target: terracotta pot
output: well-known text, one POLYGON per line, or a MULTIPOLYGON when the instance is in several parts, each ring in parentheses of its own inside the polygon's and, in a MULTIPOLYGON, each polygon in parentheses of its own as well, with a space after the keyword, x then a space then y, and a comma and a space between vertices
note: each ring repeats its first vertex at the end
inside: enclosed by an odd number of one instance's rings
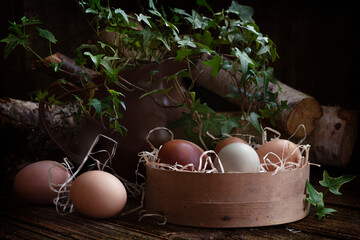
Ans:
MULTIPOLYGON (((133 91, 125 91, 116 86, 110 86, 126 95, 125 100, 126 110, 122 111, 123 117, 119 122, 128 129, 127 136, 123 136, 119 133, 88 120, 84 118, 81 123, 79 137, 79 146, 75 149, 65 145, 54 137, 46 126, 46 121, 42 122, 50 136, 64 153, 69 158, 77 165, 83 160, 95 138, 100 133, 105 135, 115 140, 118 144, 116 154, 112 161, 112 166, 116 173, 125 178, 131 181, 135 178, 135 172, 139 158, 138 157, 138 152, 149 149, 149 145, 145 140, 146 136, 150 130, 156 127, 168 127, 172 122, 181 117, 181 109, 173 107, 176 106, 171 99, 181 102, 178 92, 173 88, 169 93, 167 97, 165 94, 156 94, 139 99, 144 92, 135 88, 133 91)), ((159 64, 155 63, 147 64, 134 69, 126 70, 121 72, 120 76, 135 85, 141 88, 151 90, 170 87, 172 84, 165 81, 161 81, 164 77, 172 75, 185 68, 185 64, 173 61, 171 58, 163 61, 159 64), (152 76, 152 82, 150 86, 147 85, 151 75, 150 73, 155 70, 159 71, 152 76)), ((162 143, 168 139, 168 134, 164 131, 158 131, 152 135, 154 145, 162 143)), ((111 144, 105 140, 101 140, 96 146, 95 150, 104 149, 111 151, 111 144)), ((104 97, 107 93, 105 87, 96 92, 96 98, 104 97)), ((174 130, 175 136, 182 137, 181 131, 174 130)), ((107 156, 100 156, 99 154, 98 159, 103 161, 107 156)), ((40 110, 40 114, 44 114, 44 109, 40 110)), ((94 79, 94 81, 102 81, 102 79, 94 79)))

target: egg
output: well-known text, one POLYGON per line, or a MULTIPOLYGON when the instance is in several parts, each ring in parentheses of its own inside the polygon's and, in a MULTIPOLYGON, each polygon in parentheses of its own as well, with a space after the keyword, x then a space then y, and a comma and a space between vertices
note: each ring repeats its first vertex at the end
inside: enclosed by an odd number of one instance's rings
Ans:
POLYGON ((273 171, 277 168, 263 159, 268 154, 266 158, 272 163, 278 166, 282 166, 278 158, 278 157, 282 160, 286 160, 285 168, 289 166, 291 162, 294 163, 299 163, 301 160, 301 153, 297 145, 289 140, 283 139, 275 139, 264 144, 259 147, 256 151, 259 157, 262 164, 267 164, 263 167, 268 171, 273 171), (271 155, 267 153, 272 152, 271 155), (273 155, 276 154, 277 156, 273 155))
POLYGON ((201 147, 189 141, 180 139, 175 139, 177 140, 172 140, 167 142, 163 144, 159 151, 158 156, 160 163, 164 163, 172 165, 179 164, 183 166, 192 163, 196 171, 199 166, 200 158, 204 151, 201 147))
POLYGON ((222 140, 216 145, 215 150, 216 153, 220 152, 221 149, 230 144, 233 143, 237 142, 242 143, 249 144, 246 141, 238 137, 234 137, 230 136, 232 137, 228 137, 222 140))
MULTIPOLYGON (((239 138, 233 137, 229 137, 219 142, 216 147, 215 150, 220 160, 222 165, 225 172, 256 172, 259 170, 260 162, 259 158, 255 150, 243 140, 239 138)), ((220 170, 220 166, 216 163, 215 165, 218 170, 220 170)))
POLYGON ((70 190, 70 198, 75 208, 81 213, 89 217, 100 219, 110 218, 121 212, 127 201, 127 194, 124 186, 118 178, 107 172, 99 170, 93 170, 81 174, 74 180, 70 190))
POLYGON ((28 165, 21 169, 16 175, 14 179, 14 189, 15 193, 23 199, 29 202, 37 204, 51 204, 53 200, 57 195, 57 193, 51 190, 49 184, 49 169, 50 169, 52 181, 53 184, 63 184, 67 180, 70 175, 66 168, 58 162, 50 160, 43 160, 28 165))

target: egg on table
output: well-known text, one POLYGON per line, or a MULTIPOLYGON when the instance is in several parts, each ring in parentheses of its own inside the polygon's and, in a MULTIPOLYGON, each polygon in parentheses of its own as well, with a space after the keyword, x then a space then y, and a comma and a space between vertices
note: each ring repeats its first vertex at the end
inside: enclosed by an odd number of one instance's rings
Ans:
POLYGON ((162 145, 158 153, 159 162, 168 164, 172 165, 179 164, 183 166, 190 164, 194 164, 194 170, 198 170, 201 155, 205 152, 203 149, 197 145, 189 141, 180 139, 171 140, 162 145))
POLYGON ((274 171, 277 167, 271 164, 274 164, 280 167, 281 165, 279 158, 285 163, 284 166, 285 168, 295 163, 301 163, 302 156, 300 150, 296 144, 288 140, 284 139, 276 139, 268 142, 260 146, 256 151, 259 157, 261 164, 263 164, 265 170, 270 171, 274 171), (264 158, 267 154, 267 156, 264 160, 264 158), (270 161, 271 163, 267 162, 270 161))
POLYGON ((74 206, 79 212, 89 217, 101 219, 112 217, 121 212, 127 201, 127 195, 125 187, 119 179, 113 175, 107 172, 99 170, 93 170, 81 174, 74 180, 70 190, 70 198, 74 206))
POLYGON ((29 202, 37 204, 49 204, 53 203, 53 200, 58 194, 50 189, 49 180, 49 172, 51 175, 51 182, 56 188, 56 185, 60 185, 66 182, 70 175, 68 171, 64 166, 59 163, 55 161, 49 160, 43 160, 28 165, 21 169, 16 175, 14 179, 14 191, 23 199, 29 202))
MULTIPOLYGON (((230 137, 220 141, 215 148, 215 151, 219 158, 225 172, 258 172, 260 164, 259 158, 256 152, 247 142, 240 138, 234 137, 230 137)), ((215 164, 218 170, 220 170, 219 164, 215 164)))

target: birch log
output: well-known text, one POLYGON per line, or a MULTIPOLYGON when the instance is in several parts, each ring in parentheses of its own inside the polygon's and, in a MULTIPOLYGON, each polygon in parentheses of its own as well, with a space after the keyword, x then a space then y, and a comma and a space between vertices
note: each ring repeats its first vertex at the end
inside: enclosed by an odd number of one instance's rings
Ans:
MULTIPOLYGON (((0 176, 5 177, 13 178, 19 169, 33 162, 48 159, 57 160, 61 161, 64 156, 57 146, 42 129, 39 125, 38 103, 8 98, 0 98, 0 135, 3 140, 0 147, 1 148, 0 155, 2 169, 0 171, 0 176)), ((52 107, 48 110, 45 115, 50 127, 59 139, 64 142, 71 143, 76 143, 77 137, 77 130, 74 119, 78 106, 66 105, 52 107)))
POLYGON ((358 129, 358 111, 343 109, 339 107, 329 106, 322 106, 323 111, 323 115, 318 122, 314 131, 308 136, 306 141, 311 145, 310 158, 314 162, 325 165, 345 167, 350 162, 354 146, 356 142, 358 129))
MULTIPOLYGON (((32 126, 39 127, 38 103, 29 101, 25 101, 16 99, 8 98, 0 98, 0 114, 2 114, 13 120, 32 126)), ((65 128, 75 128, 74 116, 78 111, 79 106, 76 104, 67 104, 69 105, 61 106, 53 105, 48 112, 46 110, 46 118, 50 126, 54 127, 65 128)))
MULTIPOLYGON (((279 85, 282 90, 279 94, 277 99, 279 103, 286 100, 291 110, 290 111, 286 110, 282 111, 281 115, 277 120, 277 125, 288 134, 292 135, 300 124, 304 124, 306 128, 306 134, 309 135, 314 130, 316 125, 322 114, 322 110, 321 106, 316 99, 308 95, 290 87, 285 84, 278 81, 279 85)), ((193 70, 193 76, 195 76, 196 82, 206 89, 213 92, 218 95, 227 99, 233 103, 240 106, 239 100, 235 98, 227 98, 226 95, 233 92, 232 87, 234 84, 228 73, 224 70, 220 70, 216 77, 211 77, 211 69, 209 66, 205 66, 201 61, 198 61, 195 68, 193 70)), ((269 84, 269 90, 272 92, 276 92, 279 88, 273 84, 269 84)), ((304 136, 303 131, 298 131, 295 136, 300 138, 304 136)))

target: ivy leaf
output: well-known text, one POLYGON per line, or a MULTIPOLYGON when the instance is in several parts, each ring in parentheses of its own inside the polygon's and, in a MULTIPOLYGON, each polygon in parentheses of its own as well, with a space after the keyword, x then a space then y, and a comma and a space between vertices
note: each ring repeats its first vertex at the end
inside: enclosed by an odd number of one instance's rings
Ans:
POLYGON ((120 15, 121 15, 126 22, 128 24, 129 24, 128 15, 125 13, 126 12, 119 8, 117 9, 115 9, 115 14, 120 15))
POLYGON ((83 55, 81 51, 77 51, 76 49, 75 53, 76 51, 76 57, 74 58, 75 64, 75 65, 79 66, 83 66, 86 65, 87 61, 87 60, 83 55))
POLYGON ((239 121, 240 117, 236 116, 233 116, 231 117, 227 119, 227 118, 219 124, 221 124, 221 132, 227 134, 229 134, 233 128, 236 128, 240 126, 239 121))
POLYGON ((188 46, 194 48, 198 47, 196 45, 190 37, 186 36, 183 39, 178 41, 178 43, 180 47, 184 47, 188 46))
POLYGON ((103 50, 104 49, 107 47, 110 49, 111 49, 111 50, 115 55, 116 51, 110 44, 104 43, 100 41, 98 41, 98 42, 103 50))
POLYGON ((161 34, 155 38, 159 40, 166 46, 164 47, 168 48, 166 49, 170 51, 171 50, 168 38, 161 34))
MULTIPOLYGON (((266 82, 276 83, 276 80, 273 73, 274 71, 275 70, 271 67, 265 68, 265 66, 261 69, 261 73, 266 82)), ((279 87, 280 89, 280 86, 279 87)))
POLYGON ((61 68, 61 66, 65 63, 62 62, 58 63, 52 62, 51 65, 52 66, 54 67, 54 72, 58 72, 61 68))
POLYGON ((191 49, 183 48, 182 48, 177 51, 177 55, 175 59, 175 61, 181 61, 185 58, 190 55, 191 51, 191 49))
POLYGON ((46 100, 45 99, 49 94, 49 92, 47 91, 37 90, 35 93, 35 100, 39 102, 42 100, 46 100))
POLYGON ((85 13, 99 14, 97 13, 100 13, 96 10, 91 8, 87 8, 85 11, 85 13))
POLYGON ((317 217, 318 215, 318 220, 320 220, 328 214, 333 214, 331 213, 337 212, 337 210, 330 208, 326 208, 323 206, 318 205, 318 207, 317 205, 315 209, 316 213, 317 217))
POLYGON ((29 42, 27 38, 20 38, 12 34, 9 34, 7 38, 1 39, 0 42, 2 42, 6 43, 6 44, 4 52, 4 59, 8 59, 7 58, 10 54, 19 44, 25 46, 26 46, 30 43, 29 42))
POLYGON ((154 36, 152 32, 149 28, 145 28, 145 29, 139 32, 139 35, 143 36, 142 37, 142 43, 143 49, 147 49, 151 42, 154 37, 154 36))
POLYGON ((100 0, 89 0, 89 4, 90 8, 95 9, 96 8, 101 9, 102 7, 100 4, 100 0))
POLYGON ((220 69, 221 65, 221 60, 219 55, 217 53, 213 58, 213 59, 207 61, 203 61, 203 64, 211 67, 211 77, 213 77, 217 76, 218 73, 220 69))
POLYGON ((259 116, 260 117, 257 113, 253 112, 251 112, 248 116, 247 120, 252 124, 259 133, 262 133, 262 129, 258 120, 259 116))
POLYGON ((127 134, 127 128, 124 126, 120 124, 118 124, 120 123, 116 120, 110 122, 110 127, 116 129, 122 136, 126 136, 127 134))
POLYGON ((237 15, 245 22, 253 22, 252 15, 253 17, 254 12, 253 8, 249 6, 246 6, 238 4, 236 1, 232 1, 231 5, 227 11, 231 13, 233 13, 237 15))
POLYGON ((205 19, 197 12, 194 10, 192 10, 192 15, 188 17, 185 17, 185 19, 189 21, 192 25, 192 28, 195 29, 204 29, 206 27, 207 23, 205 19))
POLYGON ((142 22, 140 21, 144 21, 149 27, 152 27, 148 19, 152 19, 151 18, 150 16, 143 15, 141 12, 139 15, 135 13, 136 17, 137 17, 137 21, 142 22))
POLYGON ((323 175, 323 180, 318 182, 323 186, 326 187, 328 187, 330 191, 331 192, 336 195, 341 195, 343 194, 339 192, 340 187, 344 184, 351 181, 356 177, 352 175, 345 175, 335 178, 329 176, 327 172, 327 171, 324 170, 323 175))
POLYGON ((276 80, 273 73, 274 71, 275 70, 271 67, 265 68, 265 66, 264 65, 260 72, 263 78, 263 85, 264 97, 266 97, 268 92, 268 87, 269 83, 272 83, 277 84, 279 90, 281 93, 281 89, 280 86, 276 80))
POLYGON ((194 113, 196 111, 202 114, 215 113, 215 111, 209 107, 206 103, 202 103, 201 104, 200 99, 198 99, 193 103, 193 107, 191 109, 191 113, 194 113))
POLYGON ((207 46, 203 44, 196 42, 195 43, 199 48, 200 46, 200 52, 203 52, 209 54, 207 55, 211 55, 212 51, 211 48, 210 48, 207 46))
POLYGON ((268 43, 269 39, 268 37, 264 37, 260 32, 256 40, 256 42, 262 45, 262 48, 258 51, 258 55, 265 54, 263 53, 269 52, 269 54, 271 54, 271 50, 269 45, 265 45, 268 43))
POLYGON ((281 100, 280 104, 278 106, 280 112, 284 110, 288 110, 289 111, 291 110, 288 104, 287 105, 287 100, 281 100))
POLYGON ((95 109, 95 113, 100 116, 107 112, 105 110, 107 109, 111 111, 113 111, 113 107, 112 100, 111 96, 108 96, 100 100, 95 98, 89 100, 89 101, 87 104, 87 105, 92 107, 95 109))
POLYGON ((108 91, 112 96, 114 104, 117 110, 118 113, 119 111, 119 105, 125 110, 126 110, 126 106, 124 102, 119 99, 120 96, 125 98, 125 95, 122 93, 118 91, 112 89, 108 89, 108 91))
POLYGON ((322 192, 317 192, 309 182, 310 181, 306 180, 306 186, 309 193, 309 197, 307 199, 311 204, 315 206, 316 215, 318 216, 318 220, 320 220, 325 216, 328 214, 333 214, 331 213, 336 212, 336 210, 331 208, 326 208, 324 207, 323 194, 322 192))
POLYGON ((87 105, 90 106, 92 106, 95 110, 96 114, 101 115, 102 109, 103 109, 101 101, 98 99, 94 98, 90 100, 89 101, 87 105))
POLYGON ((56 44, 57 41, 52 33, 49 31, 48 30, 37 27, 36 28, 38 31, 40 36, 41 36, 48 40, 52 43, 56 44))
POLYGON ((154 0, 149 0, 149 6, 151 9, 156 10, 155 5, 153 1, 154 0))
POLYGON ((113 89, 108 89, 108 91, 111 95, 119 97, 120 96, 124 97, 126 96, 122 93, 113 89))
POLYGON ((104 54, 93 55, 92 53, 88 52, 84 52, 84 56, 85 55, 89 56, 92 61, 94 64, 96 68, 98 68, 101 62, 102 57, 106 55, 104 54))
POLYGON ((190 16, 185 10, 177 8, 175 8, 174 7, 173 12, 184 16, 190 17, 190 16))
POLYGON ((261 115, 261 118, 269 119, 272 126, 275 126, 275 118, 279 113, 278 109, 276 108, 276 104, 277 103, 270 104, 272 103, 266 103, 266 104, 264 109, 258 109, 261 115), (275 104, 275 106, 273 106, 274 104, 275 104))
POLYGON ((219 131, 218 126, 219 126, 216 122, 211 119, 203 119, 202 122, 202 133, 211 132, 216 133, 214 134, 219 134, 219 131))
POLYGON ((115 68, 114 68, 107 63, 108 62, 103 61, 102 60, 101 65, 105 67, 105 72, 109 82, 116 82, 117 80, 117 76, 120 70, 121 70, 121 66, 119 66, 115 68))
POLYGON ((210 46, 212 42, 213 39, 212 38, 211 34, 207 29, 203 34, 197 33, 195 35, 196 40, 203 44, 207 46, 210 46))
POLYGON ((48 104, 50 108, 52 105, 58 105, 62 103, 58 100, 56 98, 55 94, 54 94, 52 95, 48 98, 48 101, 49 103, 48 104))
POLYGON ((306 186, 309 193, 309 197, 307 199, 310 203, 316 207, 316 206, 320 206, 324 207, 323 194, 322 192, 317 192, 314 188, 307 179, 306 181, 306 186))
POLYGON ((233 50, 233 54, 239 59, 241 66, 241 72, 245 75, 247 73, 249 65, 251 66, 255 64, 245 51, 242 51, 235 47, 233 50))
POLYGON ((264 46, 263 46, 258 50, 257 55, 261 55, 267 53, 271 54, 270 50, 271 52, 270 46, 266 45, 264 46))

